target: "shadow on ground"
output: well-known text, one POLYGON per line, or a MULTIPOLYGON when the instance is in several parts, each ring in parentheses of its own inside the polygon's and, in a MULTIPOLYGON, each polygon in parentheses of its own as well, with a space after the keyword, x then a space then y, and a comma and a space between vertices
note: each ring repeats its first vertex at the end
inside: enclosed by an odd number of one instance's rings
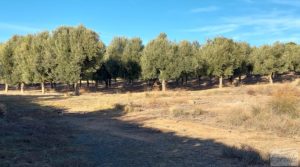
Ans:
MULTIPOLYGON (((137 166, 141 167, 154 166, 243 166, 251 165, 256 166, 267 166, 268 162, 261 157, 258 152, 251 148, 241 149, 224 145, 213 140, 204 140, 178 136, 173 133, 166 133, 156 129, 145 128, 134 122, 128 122, 118 119, 125 114, 121 107, 89 113, 74 114, 68 113, 63 109, 39 105, 36 101, 40 101, 47 96, 8 96, 0 95, 0 104, 6 105, 1 109, 4 116, 0 119, 0 167, 10 166, 35 167, 47 166, 64 167, 110 167, 137 166)), ((52 96, 47 98, 59 99, 64 97, 58 96, 52 96)))

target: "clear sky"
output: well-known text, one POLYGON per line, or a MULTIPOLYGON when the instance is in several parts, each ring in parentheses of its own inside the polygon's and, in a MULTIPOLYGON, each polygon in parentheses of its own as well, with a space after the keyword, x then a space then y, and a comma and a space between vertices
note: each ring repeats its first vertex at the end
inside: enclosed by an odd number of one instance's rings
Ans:
POLYGON ((50 30, 62 25, 76 25, 83 24, 99 33, 102 39, 107 45, 114 36, 141 37, 145 43, 154 38, 161 32, 167 33, 170 39, 175 41, 179 41, 184 39, 192 41, 197 40, 202 43, 207 39, 217 36, 223 36, 232 38, 239 41, 246 41, 253 45, 269 44, 275 41, 280 41, 285 42, 289 41, 300 42, 300 0, 1 0, 0 5, 0 41, 5 41, 15 34, 24 34, 50 30))

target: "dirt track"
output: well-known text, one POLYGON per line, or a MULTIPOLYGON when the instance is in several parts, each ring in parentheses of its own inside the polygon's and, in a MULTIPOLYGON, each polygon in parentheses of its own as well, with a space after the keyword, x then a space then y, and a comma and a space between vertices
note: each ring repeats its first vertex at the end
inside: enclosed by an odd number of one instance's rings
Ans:
POLYGON ((120 113, 110 113, 111 111, 103 111, 98 113, 78 115, 66 115, 62 121, 66 122, 73 127, 75 132, 73 140, 77 146, 81 148, 82 152, 79 153, 83 156, 85 160, 89 160, 91 166, 174 166, 241 166, 245 165, 237 159, 227 158, 222 155, 222 151, 227 147, 229 147, 211 140, 202 140, 176 136, 174 133, 168 133, 157 130, 142 127, 136 123, 125 121, 118 119, 120 113))

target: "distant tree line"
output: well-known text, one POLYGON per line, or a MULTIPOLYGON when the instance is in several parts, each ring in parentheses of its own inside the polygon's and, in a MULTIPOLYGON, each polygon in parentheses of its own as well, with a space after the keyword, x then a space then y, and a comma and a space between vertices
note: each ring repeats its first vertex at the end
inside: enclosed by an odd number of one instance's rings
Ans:
POLYGON ((273 78, 278 74, 289 72, 300 72, 300 46, 294 43, 281 43, 277 42, 272 45, 264 45, 260 47, 252 47, 248 44, 244 42, 237 42, 231 39, 220 37, 208 40, 205 44, 201 45, 197 42, 182 41, 178 43, 169 40, 166 34, 162 33, 156 38, 152 40, 145 46, 140 38, 133 38, 117 37, 107 46, 101 41, 97 33, 81 25, 74 27, 60 27, 51 32, 42 32, 37 34, 22 36, 14 36, 6 42, 0 45, 0 79, 5 85, 5 90, 7 93, 9 85, 18 85, 23 93, 25 84, 40 83, 42 92, 45 93, 45 83, 50 83, 52 87, 57 83, 63 83, 74 87, 75 94, 79 95, 79 85, 82 80, 86 80, 88 85, 90 80, 94 80, 97 86, 100 81, 103 81, 108 88, 113 81, 120 77, 130 84, 135 80, 141 79, 147 81, 160 80, 162 84, 162 90, 166 90, 166 85, 169 80, 186 81, 191 77, 201 79, 201 77, 217 77, 219 80, 219 87, 223 87, 223 78, 233 79, 237 77, 240 81, 242 76, 261 75, 267 75, 270 83, 273 83, 273 78))

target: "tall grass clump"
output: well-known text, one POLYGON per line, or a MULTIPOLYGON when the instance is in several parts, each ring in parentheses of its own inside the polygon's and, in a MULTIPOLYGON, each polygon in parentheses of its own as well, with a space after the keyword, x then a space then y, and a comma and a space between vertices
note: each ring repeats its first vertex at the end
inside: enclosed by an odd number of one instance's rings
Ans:
POLYGON ((276 91, 275 92, 271 98, 271 99, 268 104, 272 112, 274 112, 274 114, 283 115, 287 115, 293 118, 296 118, 300 116, 299 105, 299 97, 300 93, 298 89, 294 87, 289 86, 285 86, 280 88, 276 91))

